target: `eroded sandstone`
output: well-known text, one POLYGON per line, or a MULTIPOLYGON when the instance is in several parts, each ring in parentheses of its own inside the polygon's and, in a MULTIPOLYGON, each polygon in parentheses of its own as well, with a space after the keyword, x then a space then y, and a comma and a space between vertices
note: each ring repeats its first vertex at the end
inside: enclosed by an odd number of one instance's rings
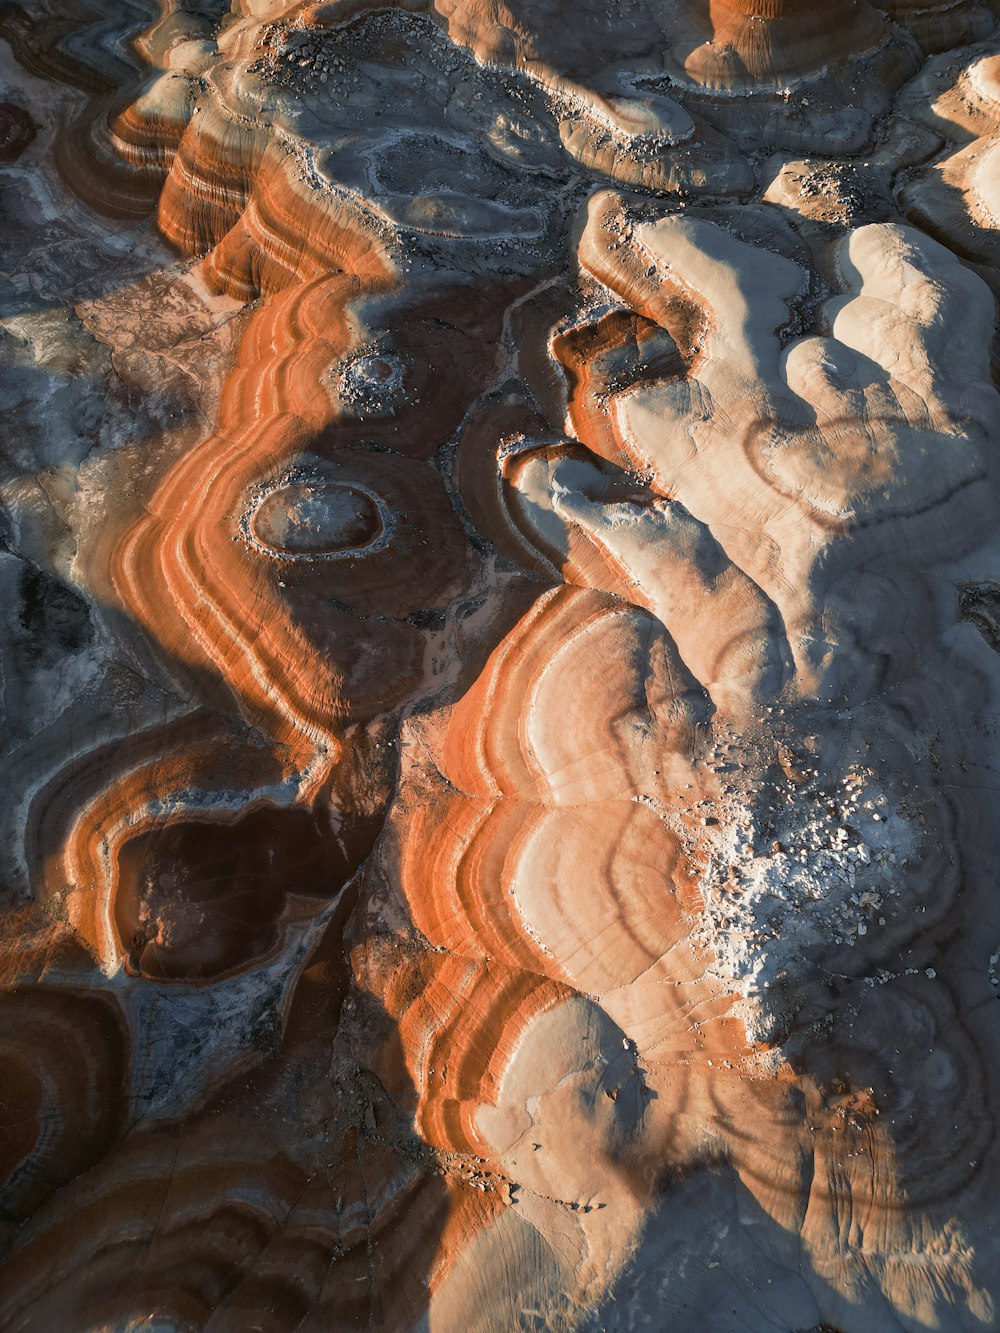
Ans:
POLYGON ((1000 54, 995 4, 848 0, 824 8, 794 0, 503 0, 26 3, 0 11, 0 171, 6 219, 0 350, 3 816, 0 1328, 220 1330, 610 1328, 992 1330, 998 1322, 997 1169, 996 699, 1000 698, 996 339, 1000 54))

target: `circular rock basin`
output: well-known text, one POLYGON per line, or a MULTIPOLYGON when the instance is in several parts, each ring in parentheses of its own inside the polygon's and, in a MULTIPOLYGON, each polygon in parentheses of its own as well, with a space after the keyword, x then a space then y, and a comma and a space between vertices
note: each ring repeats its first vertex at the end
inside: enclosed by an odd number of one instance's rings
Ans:
POLYGON ((325 481, 291 482, 268 494, 259 503, 250 520, 251 533, 257 542, 278 554, 300 556, 337 553, 369 546, 382 533, 382 523, 377 504, 365 492, 343 484, 325 481))
POLYGON ((340 394, 348 402, 364 408, 366 413, 391 414, 406 397, 406 385, 407 365, 401 358, 390 351, 373 350, 355 357, 339 367, 336 372, 339 382, 340 394))
POLYGON ((115 924, 132 972, 156 981, 214 980, 268 957, 277 945, 289 893, 332 900, 375 840, 361 828, 345 848, 324 823, 307 811, 264 809, 250 812, 230 824, 189 820, 142 832, 124 844, 118 853, 114 913, 115 924))
POLYGON ((401 378, 401 368, 385 356, 373 355, 356 360, 349 368, 350 377, 361 385, 371 388, 384 388, 401 378))

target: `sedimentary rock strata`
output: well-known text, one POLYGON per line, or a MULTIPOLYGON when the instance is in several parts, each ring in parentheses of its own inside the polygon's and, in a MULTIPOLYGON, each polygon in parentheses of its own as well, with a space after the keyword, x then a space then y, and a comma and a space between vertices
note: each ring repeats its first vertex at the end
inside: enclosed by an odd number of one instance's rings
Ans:
POLYGON ((994 1329, 1000 1319, 997 1189, 996 711, 1000 688, 996 215, 1000 212, 1000 12, 993 3, 644 0, 254 2, 30 0, 0 7, 0 180, 4 213, 0 343, 0 705, 3 717, 0 1153, 0 1329, 632 1329, 994 1329))

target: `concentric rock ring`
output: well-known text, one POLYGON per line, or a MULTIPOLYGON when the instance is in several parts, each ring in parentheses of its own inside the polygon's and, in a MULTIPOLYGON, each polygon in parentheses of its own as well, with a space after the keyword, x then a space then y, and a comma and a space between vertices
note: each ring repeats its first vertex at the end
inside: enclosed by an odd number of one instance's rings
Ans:
POLYGON ((291 479, 265 493, 257 502, 248 520, 248 531, 254 543, 269 553, 284 559, 348 558, 362 555, 376 543, 390 541, 391 527, 385 520, 377 497, 359 487, 324 479, 291 479))

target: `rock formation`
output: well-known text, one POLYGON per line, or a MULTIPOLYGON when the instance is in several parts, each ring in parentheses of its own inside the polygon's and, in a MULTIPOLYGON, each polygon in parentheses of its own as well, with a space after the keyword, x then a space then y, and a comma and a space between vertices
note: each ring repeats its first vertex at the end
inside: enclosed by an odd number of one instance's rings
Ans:
POLYGON ((992 904, 1000 845, 993 810, 1000 669, 996 347, 1000 201, 1000 9, 990 0, 771 0, 327 0, 25 1, 0 7, 0 171, 4 198, 0 502, 3 897, 0 901, 0 1330, 446 1329, 975 1330, 1000 1322, 997 1155, 1000 945, 992 904))

